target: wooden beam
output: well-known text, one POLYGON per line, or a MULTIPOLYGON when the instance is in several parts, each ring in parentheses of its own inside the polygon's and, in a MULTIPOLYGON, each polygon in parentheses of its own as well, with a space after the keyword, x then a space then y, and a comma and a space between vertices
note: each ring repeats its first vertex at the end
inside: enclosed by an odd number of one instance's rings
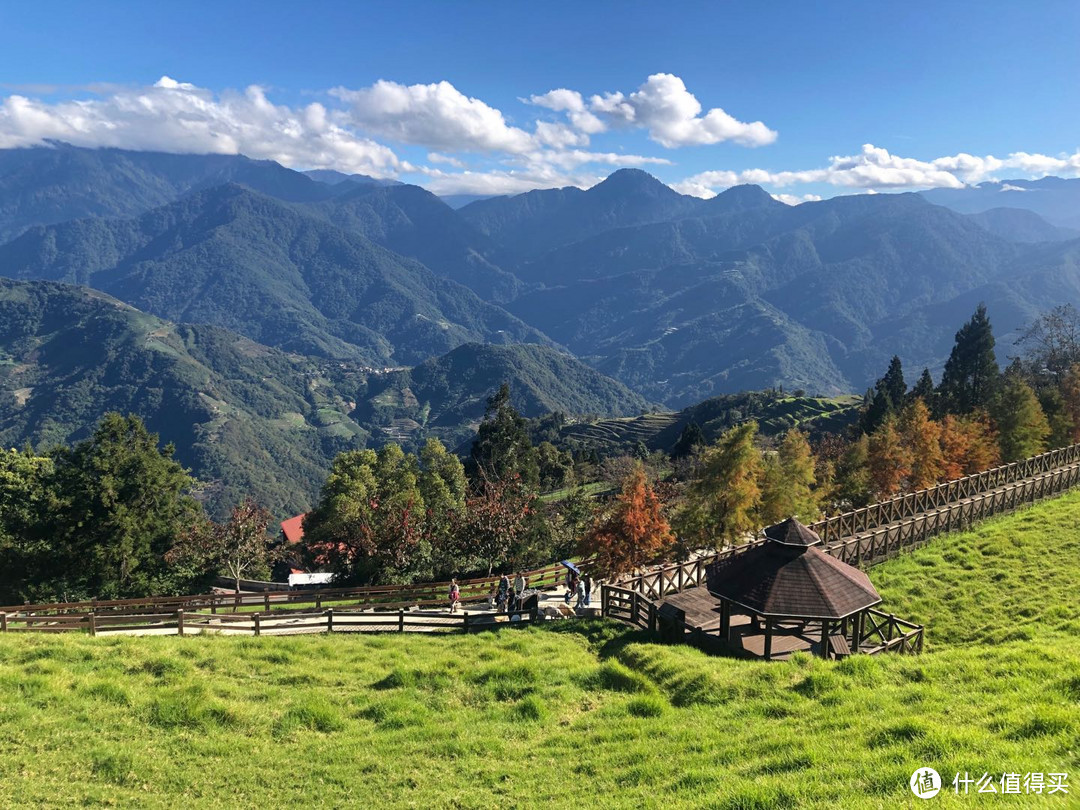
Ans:
POLYGON ((772 652, 772 617, 766 617, 765 622, 764 656, 765 661, 771 660, 772 652))

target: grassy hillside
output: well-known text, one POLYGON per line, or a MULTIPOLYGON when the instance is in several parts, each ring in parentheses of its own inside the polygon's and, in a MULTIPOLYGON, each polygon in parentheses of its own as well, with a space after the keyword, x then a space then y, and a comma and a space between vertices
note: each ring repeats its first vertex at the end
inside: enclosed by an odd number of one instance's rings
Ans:
MULTIPOLYGON (((788 663, 745 662, 707 656, 691 648, 655 645, 644 635, 604 621, 455 637, 99 638, 0 635, 1 791, 10 805, 63 807, 106 802, 126 807, 229 807, 259 803, 301 802, 307 806, 472 807, 563 804, 569 786, 578 785, 590 803, 608 807, 817 808, 914 806, 906 781, 917 766, 933 766, 951 782, 953 772, 1069 772, 1073 796, 1017 797, 1011 807, 1075 807, 1080 748, 1080 603, 1074 596, 1080 569, 1080 492, 960 534, 936 539, 928 548, 873 570, 889 611, 928 624, 928 651, 920 657, 857 657, 837 664, 801 656, 788 663)), ((978 796, 953 797, 949 788, 935 800, 941 806, 982 806, 978 796)))

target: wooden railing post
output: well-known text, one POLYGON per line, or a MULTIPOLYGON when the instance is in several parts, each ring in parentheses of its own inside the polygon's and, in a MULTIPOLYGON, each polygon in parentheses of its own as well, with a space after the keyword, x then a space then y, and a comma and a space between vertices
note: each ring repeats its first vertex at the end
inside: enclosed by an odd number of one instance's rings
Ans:
POLYGON ((257 612, 253 614, 254 628, 254 636, 261 636, 261 615, 257 612))
POLYGON ((270 593, 266 592, 264 595, 264 608, 266 612, 270 613, 270 593))
POLYGON ((182 608, 176 611, 177 631, 177 635, 182 636, 184 635, 184 612, 182 608))
POLYGON ((91 636, 96 636, 96 614, 92 609, 87 616, 89 628, 89 632, 91 636))
POLYGON ((8 628, 7 623, 7 616, 6 612, 0 612, 0 632, 7 632, 8 628))
POLYGON ((326 612, 327 624, 327 632, 332 634, 333 630, 333 609, 329 608, 326 612))
POLYGON ((399 632, 404 632, 404 609, 399 609, 398 624, 398 628, 399 632))
POLYGON ((463 630, 467 635, 470 631, 470 614, 466 610, 463 615, 463 630))

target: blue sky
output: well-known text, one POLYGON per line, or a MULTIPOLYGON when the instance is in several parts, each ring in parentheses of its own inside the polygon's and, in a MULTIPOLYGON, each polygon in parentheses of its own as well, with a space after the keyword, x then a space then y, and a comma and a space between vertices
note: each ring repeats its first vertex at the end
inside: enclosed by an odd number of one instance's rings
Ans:
POLYGON ((205 3, 173 4, 33 2, 0 6, 0 147, 26 146, 50 137, 82 144, 174 151, 238 151, 300 168, 323 167, 395 177, 446 193, 502 193, 555 185, 588 185, 620 166, 640 166, 681 190, 706 196, 736 182, 758 182, 789 200, 862 191, 950 186, 998 178, 1080 174, 1080 3, 598 3, 205 3))

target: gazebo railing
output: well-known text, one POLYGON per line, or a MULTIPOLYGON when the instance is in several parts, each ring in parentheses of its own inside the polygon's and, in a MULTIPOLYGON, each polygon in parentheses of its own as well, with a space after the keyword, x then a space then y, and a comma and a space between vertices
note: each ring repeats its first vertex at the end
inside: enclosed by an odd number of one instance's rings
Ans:
POLYGON ((871 655, 890 651, 902 653, 921 653, 923 648, 924 634, 924 627, 872 608, 865 611, 865 622, 858 646, 858 652, 871 655))

